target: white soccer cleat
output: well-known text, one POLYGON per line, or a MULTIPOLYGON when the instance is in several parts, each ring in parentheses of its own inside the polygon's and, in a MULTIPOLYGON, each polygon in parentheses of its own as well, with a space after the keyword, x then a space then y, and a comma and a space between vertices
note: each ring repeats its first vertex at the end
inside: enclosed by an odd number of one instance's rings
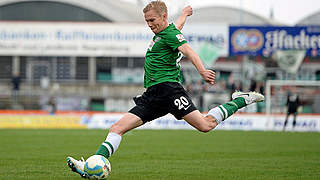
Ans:
POLYGON ((264 101, 264 96, 262 94, 255 92, 243 92, 237 91, 232 94, 232 99, 236 99, 236 98, 240 97, 244 98, 247 105, 257 102, 261 102, 264 101))
POLYGON ((73 171, 77 173, 83 178, 87 178, 86 174, 84 173, 84 169, 85 161, 82 156, 81 159, 82 160, 77 160, 71 157, 67 157, 67 164, 71 169, 73 171))

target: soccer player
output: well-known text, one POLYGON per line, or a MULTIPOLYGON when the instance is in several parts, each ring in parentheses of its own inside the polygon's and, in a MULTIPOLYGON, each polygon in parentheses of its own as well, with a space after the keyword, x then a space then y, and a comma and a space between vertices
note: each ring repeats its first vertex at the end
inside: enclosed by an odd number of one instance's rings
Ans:
POLYGON ((288 119, 291 114, 293 115, 293 118, 292 129, 294 129, 296 125, 296 117, 298 113, 298 108, 300 105, 299 97, 297 93, 296 94, 296 89, 294 86, 291 91, 288 92, 287 99, 287 104, 286 102, 287 108, 287 112, 283 128, 283 131, 285 131, 287 125, 288 119))
MULTIPOLYGON (((193 64, 204 80, 211 85, 214 85, 215 73, 211 70, 205 68, 200 58, 188 44, 183 35, 180 31, 183 26, 187 16, 192 15, 192 8, 189 6, 184 9, 181 15, 178 19, 176 25, 168 23, 168 18, 167 8, 164 2, 160 1, 151 1, 143 10, 145 21, 154 34, 155 34, 149 46, 145 56, 145 62, 144 67, 145 71, 144 80, 144 86, 146 90, 142 95, 134 98, 135 106, 118 121, 110 127, 106 140, 101 144, 96 153, 97 155, 101 155, 108 158, 116 151, 122 139, 122 135, 131 130, 164 115, 171 113, 178 119, 183 119, 196 129, 202 132, 208 132, 213 129, 220 123, 236 112, 239 109, 255 102, 264 101, 264 96, 255 92, 250 92, 246 93, 238 92, 233 93, 232 98, 233 100, 210 110, 206 116, 200 113, 196 108, 191 99, 180 83, 181 78, 179 61, 184 54, 193 64)), ((76 160, 71 157, 67 157, 67 161, 70 168, 85 178, 84 167, 84 161, 76 160)))

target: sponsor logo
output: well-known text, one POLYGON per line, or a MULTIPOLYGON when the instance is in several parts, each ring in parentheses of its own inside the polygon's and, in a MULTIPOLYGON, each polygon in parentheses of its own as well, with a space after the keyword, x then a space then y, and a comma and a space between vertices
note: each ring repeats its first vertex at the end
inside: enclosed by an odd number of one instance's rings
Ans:
POLYGON ((184 107, 185 111, 186 110, 192 105, 188 105, 190 106, 184 107))
MULTIPOLYGON (((302 120, 296 122, 296 127, 301 128, 316 129, 317 127, 317 121, 313 120, 305 120, 301 121, 302 120)), ((275 120, 274 123, 274 127, 281 127, 281 129, 284 125, 284 121, 282 120, 275 120)), ((289 126, 288 124, 287 126, 289 126)))
MULTIPOLYGON (((265 35, 265 48, 270 51, 280 49, 319 49, 320 45, 319 44, 320 38, 319 34, 309 34, 303 29, 299 31, 299 34, 294 34, 289 30, 279 29, 281 30, 268 31, 265 35)), ((292 31, 294 30, 293 28, 292 31)))
POLYGON ((181 42, 186 40, 182 34, 177 34, 176 36, 180 43, 181 42))
POLYGON ((248 93, 244 93, 239 95, 245 96, 245 95, 249 97, 249 94, 248 93))
POLYGON ((161 37, 156 37, 154 41, 153 39, 149 45, 148 49, 151 50, 155 43, 159 41, 160 39, 161 41, 161 37))
POLYGON ((249 128, 253 127, 253 122, 251 120, 241 119, 228 119, 230 120, 223 121, 221 124, 221 126, 227 126, 235 128, 240 128, 240 127, 244 128, 247 127, 245 128, 251 127, 249 128))
POLYGON ((255 29, 248 29, 250 30, 243 29, 239 29, 232 34, 231 41, 234 51, 256 51, 262 48, 262 47, 264 43, 264 39, 263 35, 259 30, 255 29))

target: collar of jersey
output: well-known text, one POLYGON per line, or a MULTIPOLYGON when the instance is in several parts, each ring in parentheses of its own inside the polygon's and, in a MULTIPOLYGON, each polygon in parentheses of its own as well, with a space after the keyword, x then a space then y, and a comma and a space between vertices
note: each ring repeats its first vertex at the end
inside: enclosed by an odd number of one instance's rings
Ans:
POLYGON ((164 30, 154 35, 158 35, 170 28, 171 28, 175 25, 172 23, 170 23, 164 30))

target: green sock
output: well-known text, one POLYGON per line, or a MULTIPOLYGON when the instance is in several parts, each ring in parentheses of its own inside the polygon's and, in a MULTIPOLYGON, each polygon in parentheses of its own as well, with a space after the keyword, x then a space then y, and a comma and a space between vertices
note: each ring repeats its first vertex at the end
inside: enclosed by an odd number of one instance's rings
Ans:
POLYGON ((219 107, 222 112, 223 112, 224 118, 225 119, 226 119, 230 116, 236 112, 237 112, 238 109, 242 109, 241 108, 246 106, 246 104, 244 98, 240 97, 238 98, 237 98, 220 106, 219 107))
MULTIPOLYGON (((107 147, 103 144, 101 144, 98 149, 96 153, 96 155, 101 155, 108 159, 112 153, 113 152, 110 153, 107 147)), ((111 145, 111 143, 109 147, 113 147, 111 145)))
POLYGON ((109 132, 106 139, 99 147, 96 153, 96 155, 101 155, 107 158, 109 158, 117 149, 120 143, 122 138, 121 135, 117 134, 118 133, 109 132))
POLYGON ((239 107, 237 108, 240 109, 246 106, 245 99, 243 97, 239 97, 231 101, 232 102, 237 103, 235 104, 239 107))

